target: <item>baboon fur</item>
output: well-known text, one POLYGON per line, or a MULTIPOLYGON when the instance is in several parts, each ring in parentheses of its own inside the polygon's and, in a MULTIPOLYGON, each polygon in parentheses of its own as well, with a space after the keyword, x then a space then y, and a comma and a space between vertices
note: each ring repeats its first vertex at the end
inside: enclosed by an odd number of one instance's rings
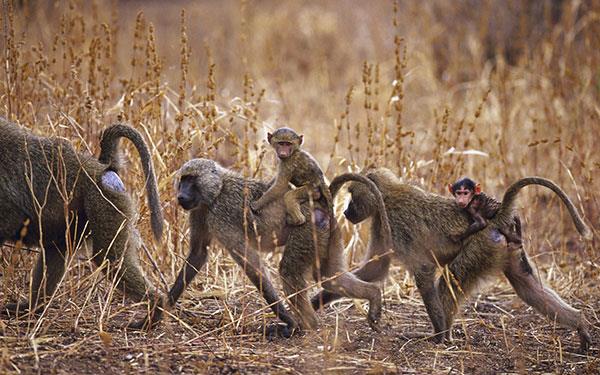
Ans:
MULTIPOLYGON (((455 204, 453 199, 429 193, 415 186, 403 183, 389 170, 381 168, 368 171, 365 175, 375 182, 383 195, 392 229, 393 249, 404 265, 413 275, 434 329, 433 339, 438 342, 444 339, 451 340, 451 330, 458 308, 484 277, 502 272, 507 278, 519 297, 547 317, 579 332, 581 350, 588 349, 591 341, 586 320, 581 312, 571 307, 537 277, 524 249, 510 249, 498 229, 510 225, 514 214, 514 204, 517 193, 522 187, 533 184, 543 185, 557 193, 569 210, 579 232, 588 240, 592 234, 583 222, 569 199, 555 183, 542 178, 532 177, 521 179, 508 188, 499 211, 486 228, 465 239, 462 244, 452 243, 449 235, 462 233, 469 224, 467 215, 455 204), (446 266, 440 277, 436 272, 446 266)), ((366 260, 383 253, 376 206, 370 193, 360 185, 352 183, 349 187, 351 198, 344 215, 355 224, 372 216, 372 223, 366 260)), ((384 278, 388 271, 391 257, 387 255, 367 263, 353 273, 360 279, 371 282, 384 278)), ((311 300, 315 309, 340 297, 324 290, 311 300)), ((333 196, 337 191, 335 178, 331 184, 333 196)))
POLYGON ((118 175, 117 148, 119 138, 124 137, 132 141, 140 154, 146 175, 146 189, 148 194, 154 234, 156 238, 160 238, 162 227, 162 212, 159 204, 155 178, 149 152, 139 132, 125 125, 115 125, 105 130, 101 144, 101 162, 92 156, 76 152, 71 144, 63 139, 38 136, 15 124, 0 117, 0 210, 3 214, 0 220, 0 243, 21 241, 27 246, 37 246, 43 250, 38 258, 33 272, 30 301, 8 304, 5 310, 12 311, 39 310, 49 301, 64 273, 69 251, 73 251, 84 237, 90 236, 93 247, 93 261, 99 266, 108 260, 109 277, 119 280, 119 288, 135 301, 148 300, 153 304, 161 297, 142 272, 137 253, 142 241, 135 226, 137 213, 131 199, 118 175))
MULTIPOLYGON (((189 256, 169 293, 169 305, 173 306, 183 291, 206 261, 208 244, 214 239, 226 248, 235 261, 242 267, 248 277, 261 293, 271 308, 286 325, 278 332, 269 327, 268 336, 277 333, 287 338, 297 329, 315 329, 318 323, 316 315, 307 297, 305 274, 312 270, 313 278, 322 280, 324 288, 345 296, 370 300, 370 307, 368 317, 369 323, 375 328, 381 312, 381 291, 376 285, 359 280, 352 274, 345 272, 342 241, 337 225, 331 228, 327 207, 318 202, 314 202, 314 212, 310 206, 310 202, 302 202, 302 212, 309 219, 306 224, 299 226, 285 226, 286 209, 282 199, 276 200, 264 207, 259 214, 252 214, 248 204, 258 198, 268 189, 269 185, 260 181, 245 178, 207 159, 194 159, 185 163, 179 172, 178 201, 183 208, 190 211, 189 222, 191 232, 189 256), (261 262, 259 251, 272 251, 280 245, 286 245, 279 268, 284 291, 289 298, 293 314, 287 311, 261 262)), ((362 176, 357 176, 354 180, 364 181, 380 199, 380 207, 385 215, 382 198, 374 184, 362 176)), ((154 323, 160 319, 159 313, 154 316, 154 323)))

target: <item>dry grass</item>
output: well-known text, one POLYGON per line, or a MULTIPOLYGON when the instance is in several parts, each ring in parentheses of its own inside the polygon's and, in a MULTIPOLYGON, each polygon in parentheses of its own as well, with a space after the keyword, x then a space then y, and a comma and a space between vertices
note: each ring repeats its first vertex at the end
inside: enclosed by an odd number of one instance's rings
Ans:
MULTIPOLYGON (((68 137, 82 150, 97 152, 99 131, 112 122, 124 121, 141 130, 151 143, 167 225, 166 237, 161 244, 152 244, 142 186, 142 174, 134 152, 124 180, 140 205, 140 226, 151 255, 161 267, 156 271, 142 252, 144 267, 158 286, 173 281, 187 254, 186 214, 174 204, 173 174, 186 159, 202 156, 214 158, 248 176, 267 178, 273 174, 274 159, 263 141, 266 131, 285 123, 306 134, 306 148, 318 159, 328 176, 374 164, 387 166, 408 179, 417 180, 432 191, 442 193, 446 183, 466 174, 482 182, 485 190, 497 196, 518 176, 541 175, 557 181, 572 197, 597 235, 600 214, 597 141, 600 135, 600 7, 594 2, 563 1, 561 18, 552 25, 549 10, 522 9, 516 18, 496 8, 513 9, 518 2, 462 2, 362 1, 294 2, 265 1, 179 2, 93 1, 75 1, 24 2, 18 9, 3 4, 2 69, 0 75, 0 113, 40 133, 68 137), (508 53, 516 44, 522 52, 516 58, 508 53), (485 59, 492 52, 495 62, 485 59)), ((29 320, 0 320, 1 372, 235 372, 467 372, 599 372, 600 274, 597 240, 587 247, 579 240, 564 209, 552 195, 540 189, 528 189, 521 196, 527 248, 547 283, 574 306, 584 309, 592 324, 595 344, 588 356, 575 354, 578 338, 527 309, 505 282, 497 282, 471 298, 455 328, 456 343, 445 347, 401 338, 401 334, 416 328, 429 329, 429 322, 413 282, 399 264, 385 283, 385 331, 377 337, 367 328, 363 305, 345 300, 320 313, 322 330, 289 340, 264 341, 260 328, 274 320, 254 288, 218 246, 214 246, 209 262, 166 321, 151 333, 128 332, 121 327, 141 309, 115 295, 106 307, 111 285, 99 281, 85 253, 71 265, 53 305, 40 317, 29 320)), ((2 282, 0 302, 26 295, 32 256, 29 251, 5 245, 2 250, 2 282)), ((367 241, 365 227, 357 230, 342 221, 353 259, 358 259, 367 241)), ((274 271, 279 255, 264 256, 274 271)))

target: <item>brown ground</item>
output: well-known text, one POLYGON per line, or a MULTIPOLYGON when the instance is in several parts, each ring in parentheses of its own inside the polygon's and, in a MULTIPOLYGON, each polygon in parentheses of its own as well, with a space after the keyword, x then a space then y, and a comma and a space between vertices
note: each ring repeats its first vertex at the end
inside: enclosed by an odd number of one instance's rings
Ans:
MULTIPOLYGON (((503 282, 483 288, 481 293, 472 297, 454 326, 452 344, 444 345, 404 337, 403 333, 430 331, 429 321, 420 298, 403 272, 400 267, 394 267, 391 277, 385 284, 385 304, 381 333, 375 333, 366 324, 363 306, 350 300, 341 300, 319 314, 322 321, 322 329, 288 339, 265 340, 261 333, 263 325, 276 322, 273 316, 262 314, 263 302, 251 286, 235 288, 225 297, 221 291, 202 292, 199 285, 190 289, 173 313, 158 329, 149 333, 126 330, 122 328, 135 315, 122 310, 123 304, 116 302, 112 304, 113 314, 102 335, 94 318, 81 319, 75 327, 72 319, 76 311, 68 305, 51 307, 41 323, 42 329, 32 342, 26 332, 32 332, 37 320, 3 320, 2 352, 2 370, 10 372, 37 373, 109 373, 138 372, 183 373, 332 373, 525 373, 597 373, 600 369, 600 320, 596 313, 600 308, 600 300, 590 297, 591 303, 582 303, 590 296, 600 294, 597 268, 583 266, 576 271, 585 273, 586 284, 566 286, 571 294, 569 302, 584 310, 595 327, 592 331, 593 347, 586 355, 578 353, 578 338, 575 332, 558 327, 538 315, 519 300, 507 283, 503 282)), ((562 267, 555 266, 554 272, 567 274, 574 271, 572 266, 562 267)))

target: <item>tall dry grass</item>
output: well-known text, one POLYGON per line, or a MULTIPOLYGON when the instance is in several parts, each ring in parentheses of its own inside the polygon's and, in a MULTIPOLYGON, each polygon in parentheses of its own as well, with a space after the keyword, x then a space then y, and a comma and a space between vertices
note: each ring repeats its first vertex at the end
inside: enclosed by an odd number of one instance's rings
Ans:
MULTIPOLYGON (((600 6, 594 2, 563 1, 558 20, 549 16, 551 9, 521 9, 512 1, 498 13, 498 2, 386 1, 365 3, 360 1, 301 2, 255 1, 190 2, 74 1, 3 3, 2 70, 0 74, 0 113, 40 134, 66 137, 82 150, 97 154, 99 132, 110 123, 122 120, 143 132, 153 153, 166 220, 166 237, 161 244, 151 243, 142 185, 143 175, 134 152, 128 152, 130 163, 124 180, 140 206, 140 226, 152 256, 158 260, 159 270, 154 270, 144 254, 140 254, 145 267, 159 286, 161 277, 172 282, 187 253, 188 232, 185 213, 176 207, 173 176, 182 163, 192 157, 212 157, 250 177, 271 178, 275 162, 264 141, 266 132, 286 123, 306 135, 306 149, 316 157, 330 179, 338 173, 374 165, 389 167, 407 180, 416 181, 443 195, 446 184, 463 175, 473 176, 490 193, 500 197, 505 187, 520 176, 539 175, 555 180, 571 196, 596 234, 600 212, 598 172, 600 161, 595 145, 600 135, 600 6)), ((568 215, 551 193, 538 189, 523 191, 521 200, 527 247, 541 269, 550 270, 545 277, 567 299, 586 295, 577 287, 599 275, 597 246, 584 246, 577 238, 568 215)), ((202 297, 237 298, 241 307, 257 298, 238 268, 215 246, 216 252, 191 289, 202 297)), ((70 329, 76 330, 80 317, 93 322, 100 306, 88 305, 83 312, 72 299, 82 287, 96 288, 102 294, 106 285, 89 283, 90 262, 72 263, 56 303, 72 308, 70 329)), ((2 300, 25 295, 31 256, 24 250, 13 251, 5 246, 1 264, 21 270, 2 286, 2 300)), ((366 231, 343 224, 351 253, 358 259, 366 241, 366 231)), ((229 303, 221 301, 225 330, 239 330, 241 311, 229 311, 229 303)), ((409 281, 388 282, 405 293, 415 293, 409 281)), ((42 326, 52 331, 52 321, 64 312, 51 310, 42 326)), ((30 333, 28 326, 15 334, 16 340, 30 333)), ((274 267, 278 255, 266 255, 266 261, 274 267)), ((122 313, 122 304, 104 320, 122 313)), ((189 301, 185 303, 202 313, 202 307, 189 301)))

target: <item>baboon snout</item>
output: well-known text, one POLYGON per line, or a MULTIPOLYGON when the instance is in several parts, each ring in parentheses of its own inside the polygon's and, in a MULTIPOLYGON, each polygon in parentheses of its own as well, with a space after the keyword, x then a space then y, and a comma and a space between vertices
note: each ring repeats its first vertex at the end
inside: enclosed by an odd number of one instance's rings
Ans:
POLYGON ((181 194, 180 192, 177 197, 178 202, 181 207, 187 210, 191 209, 193 206, 193 199, 185 194, 181 194))

